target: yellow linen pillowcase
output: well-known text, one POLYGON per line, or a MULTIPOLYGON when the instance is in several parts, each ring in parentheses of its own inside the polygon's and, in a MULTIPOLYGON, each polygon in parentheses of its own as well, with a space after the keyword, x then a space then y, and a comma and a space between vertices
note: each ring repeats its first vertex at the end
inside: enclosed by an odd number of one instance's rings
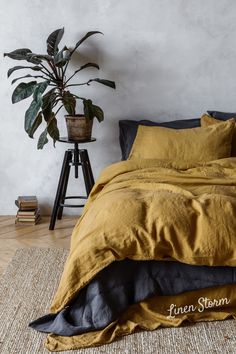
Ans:
MULTIPOLYGON (((219 120, 209 116, 210 115, 204 114, 201 118, 201 126, 204 127, 210 126, 214 124, 217 124, 222 123, 222 120, 219 120)), ((236 156, 236 123, 233 124, 235 124, 234 131, 232 139, 232 145, 231 156, 236 156)), ((235 121, 233 118, 229 120, 232 120, 234 123, 235 121)))
POLYGON ((234 122, 230 120, 206 127, 200 127, 188 129, 174 129, 162 127, 139 126, 137 134, 128 159, 164 159, 180 161, 209 161, 229 157, 231 156, 231 145, 234 128, 234 122))

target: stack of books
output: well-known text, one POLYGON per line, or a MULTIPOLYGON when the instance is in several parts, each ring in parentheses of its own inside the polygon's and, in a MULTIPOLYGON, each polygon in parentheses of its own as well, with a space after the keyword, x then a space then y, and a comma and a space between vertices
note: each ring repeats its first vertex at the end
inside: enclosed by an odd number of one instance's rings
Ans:
POLYGON ((16 206, 18 207, 18 211, 17 211, 15 223, 17 224, 26 225, 33 225, 37 224, 40 219, 40 213, 39 208, 38 201, 36 196, 19 196, 15 202, 16 206))

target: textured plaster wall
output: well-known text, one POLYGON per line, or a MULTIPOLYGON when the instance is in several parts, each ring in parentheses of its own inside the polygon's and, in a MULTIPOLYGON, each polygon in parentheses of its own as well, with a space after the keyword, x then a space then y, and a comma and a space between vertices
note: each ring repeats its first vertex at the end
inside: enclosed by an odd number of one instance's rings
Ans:
MULTIPOLYGON (((79 58, 81 63, 88 61, 97 61, 102 69, 98 76, 115 80, 117 85, 116 92, 97 84, 83 90, 83 96, 89 94, 93 100, 104 108, 106 119, 101 125, 95 123, 93 135, 99 140, 88 146, 95 177, 98 176, 103 167, 120 159, 120 152, 118 142, 118 120, 124 118, 138 119, 147 118, 157 121, 196 117, 208 109, 236 111, 236 2, 232 0, 70 0, 0 0, 0 40, 1 46, 0 69, 0 100, 1 106, 0 121, 0 214, 15 214, 14 198, 22 194, 36 194, 39 198, 43 213, 49 213, 54 198, 65 145, 58 143, 55 150, 50 142, 43 151, 36 151, 36 140, 29 139, 23 129, 23 118, 28 102, 12 105, 10 100, 12 88, 6 77, 6 70, 17 63, 2 57, 3 52, 26 46, 37 52, 43 52, 48 33, 64 25, 66 30, 64 40, 69 45, 73 45, 78 38, 89 30, 101 30, 106 35, 92 38, 81 46, 80 57, 75 58, 74 65, 79 58)), ((81 183, 72 179, 70 184, 69 193, 77 194, 82 190, 81 183)), ((60 119, 61 134, 65 135, 65 126, 62 112, 60 119)), ((91 70, 86 72, 88 78, 98 74, 91 70)))

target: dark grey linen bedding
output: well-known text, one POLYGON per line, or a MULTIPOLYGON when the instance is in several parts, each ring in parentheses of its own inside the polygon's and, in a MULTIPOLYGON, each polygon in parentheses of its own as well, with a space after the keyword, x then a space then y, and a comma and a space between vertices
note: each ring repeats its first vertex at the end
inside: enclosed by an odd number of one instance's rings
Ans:
POLYGON ((73 302, 59 313, 46 315, 30 323, 30 327, 42 332, 51 333, 64 336, 70 336, 85 332, 102 329, 118 318, 120 314, 133 304, 137 303, 151 297, 158 295, 177 295, 188 291, 236 283, 236 268, 224 266, 196 266, 170 261, 135 261, 126 259, 124 260, 115 262, 97 274, 93 280, 84 288, 80 292, 73 302))

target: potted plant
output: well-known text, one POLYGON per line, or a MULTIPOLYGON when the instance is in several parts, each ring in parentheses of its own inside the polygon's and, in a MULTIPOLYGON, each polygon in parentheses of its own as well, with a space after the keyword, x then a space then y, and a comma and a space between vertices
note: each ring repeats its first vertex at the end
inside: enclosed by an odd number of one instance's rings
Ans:
POLYGON ((25 130, 30 138, 33 138, 35 132, 42 123, 46 125, 38 140, 38 149, 42 149, 48 141, 48 135, 52 138, 55 143, 59 138, 59 132, 57 124, 57 114, 63 106, 67 112, 66 119, 69 139, 73 140, 90 138, 91 134, 93 119, 97 118, 100 123, 104 118, 103 110, 98 106, 93 104, 92 100, 80 96, 71 92, 71 88, 79 86, 90 85, 93 81, 115 89, 115 83, 109 80, 97 78, 90 79, 85 82, 70 82, 78 73, 87 68, 92 67, 99 70, 99 66, 95 63, 86 63, 81 66, 71 75, 67 77, 67 72, 68 66, 73 55, 77 49, 86 39, 95 34, 102 34, 98 31, 93 31, 89 32, 77 42, 75 46, 70 50, 66 45, 59 50, 58 46, 64 34, 64 28, 56 30, 50 34, 47 40, 47 54, 36 54, 27 48, 17 49, 9 53, 4 53, 4 55, 12 59, 26 62, 35 65, 18 65, 8 70, 8 78, 15 72, 23 69, 30 70, 31 73, 14 79, 12 85, 20 80, 33 78, 33 81, 19 83, 12 93, 12 103, 16 103, 32 96, 32 101, 29 107, 25 113, 25 130), (83 102, 83 114, 76 114, 76 105, 78 99, 83 102))

